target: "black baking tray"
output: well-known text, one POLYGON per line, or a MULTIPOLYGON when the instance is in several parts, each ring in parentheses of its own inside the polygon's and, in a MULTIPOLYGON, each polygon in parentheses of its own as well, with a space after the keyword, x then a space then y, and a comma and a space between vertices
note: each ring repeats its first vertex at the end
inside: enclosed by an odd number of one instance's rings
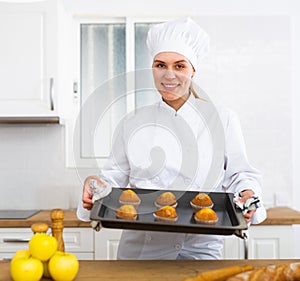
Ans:
POLYGON ((236 207, 233 201, 234 196, 233 193, 213 192, 203 192, 209 195, 214 203, 213 210, 217 213, 219 220, 215 225, 196 224, 193 215, 193 211, 190 205, 190 201, 200 192, 188 191, 172 191, 176 196, 178 204, 176 208, 178 219, 175 223, 165 222, 159 222, 155 221, 153 214, 157 209, 154 203, 158 196, 162 193, 169 190, 135 189, 134 190, 141 199, 141 203, 138 208, 138 215, 137 220, 128 220, 116 218, 115 210, 120 207, 119 198, 124 188, 113 188, 111 193, 103 199, 95 201, 94 205, 91 211, 90 219, 101 222, 102 227, 109 228, 143 230, 188 233, 225 235, 230 235, 234 234, 240 237, 243 231, 247 229, 247 223, 243 216, 242 211, 236 207))

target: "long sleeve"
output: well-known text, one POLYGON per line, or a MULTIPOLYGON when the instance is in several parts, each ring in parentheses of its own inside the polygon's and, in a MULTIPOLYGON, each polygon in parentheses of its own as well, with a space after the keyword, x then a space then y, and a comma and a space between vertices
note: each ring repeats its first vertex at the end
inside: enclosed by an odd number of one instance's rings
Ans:
MULTIPOLYGON (((113 144, 113 148, 112 149, 109 157, 104 166, 100 170, 98 176, 103 182, 113 187, 126 187, 128 183, 129 166, 126 154, 125 146, 123 144, 123 139, 122 134, 118 134, 113 144)), ((90 221, 90 211, 83 208, 82 203, 81 196, 78 201, 77 212, 77 216, 80 220, 85 221, 90 221)), ((82 196, 82 194, 79 195, 82 196)))
MULTIPOLYGON (((225 133, 225 169, 225 174, 223 183, 223 187, 226 191, 235 192, 240 192, 246 189, 250 189, 254 191, 255 195, 256 195, 262 198, 262 175, 258 170, 251 166, 248 160, 243 136, 239 121, 237 117, 234 113, 230 111, 229 116, 227 120, 227 124, 224 125, 225 133)), ((259 207, 253 217, 252 223, 259 223, 263 221, 266 217, 266 212, 264 207, 259 207)))

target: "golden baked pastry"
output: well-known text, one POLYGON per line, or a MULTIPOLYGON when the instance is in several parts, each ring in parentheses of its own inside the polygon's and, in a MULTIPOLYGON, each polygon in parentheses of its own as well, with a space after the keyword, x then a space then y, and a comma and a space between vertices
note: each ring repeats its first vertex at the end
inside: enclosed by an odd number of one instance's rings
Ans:
POLYGON ((196 212, 202 208, 212 208, 213 206, 213 202, 209 195, 208 195, 205 193, 199 193, 192 199, 190 203, 194 211, 195 212, 196 212))
POLYGON ((287 281, 285 280, 295 281, 300 280, 300 263, 287 263, 289 264, 268 265, 270 266, 259 267, 253 270, 238 274, 234 276, 227 279, 229 281, 261 281, 270 280, 287 281))
POLYGON ((192 200, 192 203, 195 205, 203 207, 209 207, 213 205, 213 203, 210 197, 210 196, 205 193, 201 193, 197 194, 192 200))
POLYGON ((135 220, 137 217, 137 213, 136 208, 132 205, 123 205, 115 211, 117 217, 119 218, 131 220, 135 220))
POLYGON ((177 220, 178 216, 175 208, 170 206, 164 206, 157 210, 154 214, 155 220, 159 221, 168 222, 174 222, 177 220))
POLYGON ((196 212, 194 216, 196 223, 203 224, 214 224, 218 221, 218 217, 216 213, 213 209, 209 208, 203 208, 196 212))
POLYGON ((171 192, 164 192, 156 199, 155 204, 158 208, 165 206, 171 206, 175 208, 177 205, 177 200, 175 195, 171 192))
POLYGON ((119 198, 119 202, 122 204, 127 205, 132 205, 137 206, 141 203, 141 199, 138 196, 133 190, 129 189, 127 189, 122 192, 119 198))

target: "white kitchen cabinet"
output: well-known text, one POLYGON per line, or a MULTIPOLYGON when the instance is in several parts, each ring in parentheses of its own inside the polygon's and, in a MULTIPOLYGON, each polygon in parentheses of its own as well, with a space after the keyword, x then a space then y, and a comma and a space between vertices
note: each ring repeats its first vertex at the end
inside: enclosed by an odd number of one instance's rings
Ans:
POLYGON ((78 227, 71 228, 67 227, 69 228, 64 228, 63 233, 63 238, 65 245, 65 251, 70 252, 76 255, 79 260, 93 260, 94 258, 94 230, 90 228, 76 228, 78 227))
MULTIPOLYGON (((90 228, 79 228, 75 227, 73 228, 64 228, 63 233, 63 237, 65 245, 65 251, 75 254, 79 260, 94 260, 94 231, 90 228)), ((28 242, 33 234, 30 228, 0 228, 0 260, 11 259, 15 252, 20 249, 28 249, 28 242)))
MULTIPOLYGON (((294 239, 294 232, 293 225, 274 225, 254 226, 254 225, 249 228, 248 235, 248 259, 282 259, 295 258, 293 247, 294 239)), ((245 250, 244 245, 244 241, 238 237, 232 236, 224 237, 223 259, 240 259, 244 258, 245 250)))
MULTIPOLYGON (((102 228, 99 232, 95 232, 92 228, 86 228, 70 227, 64 228, 63 235, 65 246, 65 250, 76 255, 79 260, 115 260, 117 256, 117 251, 120 238, 123 230, 117 229, 112 229, 102 228)), ((249 230, 248 255, 248 259, 277 259, 296 258, 293 244, 294 232, 293 225, 268 225, 264 226, 251 226, 249 230)), ((22 249, 27 249, 29 240, 33 235, 30 228, 0 228, 0 260, 10 259, 17 250, 22 249)), ((224 246, 222 259, 244 259, 244 241, 237 237, 233 236, 224 236, 224 246)))
POLYGON ((245 257, 245 252, 244 241, 240 238, 234 235, 230 235, 232 236, 224 236, 223 239, 224 244, 222 252, 222 259, 244 259, 245 257))
POLYGON ((13 256, 16 251, 20 249, 28 249, 28 242, 32 236, 32 232, 30 228, 0 228, 0 260, 4 260, 9 259, 13 256))
MULTIPOLYGON (((121 238, 122 230, 116 229, 110 229, 104 228, 100 231, 95 233, 95 260, 115 260, 117 256, 117 251, 120 238, 121 238)), ((224 236, 224 240, 223 259, 244 259, 244 245, 242 240, 236 236, 224 236)))
POLYGON ((25 117, 29 116, 34 117, 47 117, 58 116, 62 109, 65 98, 66 90, 65 63, 68 53, 61 55, 67 41, 64 35, 67 17, 63 12, 63 8, 60 0, 44 0, 46 1, 26 2, 22 3, 6 2, 0 2, 0 36, 1 40, 0 49, 0 79, 1 83, 0 100, 0 117, 25 117))
POLYGON ((102 228, 99 232, 95 232, 95 259, 98 260, 115 260, 117 257, 117 251, 120 238, 121 238, 122 230, 118 229, 114 229, 102 228))
MULTIPOLYGON (((251 226, 248 233, 249 237, 248 242, 248 259, 279 259, 294 258, 293 241, 294 233, 292 225, 273 225, 267 226, 251 226)), ((122 231, 118 229, 107 229, 103 228, 100 232, 95 232, 95 259, 106 260, 112 260, 116 259, 118 245, 122 231)), ((222 259, 245 259, 245 245, 244 240, 234 235, 229 236, 223 236, 224 240, 224 245, 222 259)))
POLYGON ((249 259, 283 259, 294 258, 294 250, 293 252, 294 244, 294 234, 293 225, 270 225, 266 226, 254 226, 250 227, 249 232, 249 259))

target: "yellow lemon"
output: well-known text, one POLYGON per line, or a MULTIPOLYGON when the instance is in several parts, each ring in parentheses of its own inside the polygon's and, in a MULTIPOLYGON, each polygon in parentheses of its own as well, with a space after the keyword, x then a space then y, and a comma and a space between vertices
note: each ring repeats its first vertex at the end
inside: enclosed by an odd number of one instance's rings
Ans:
POLYGON ((73 281, 76 276, 78 272, 79 268, 79 262, 77 258, 74 254, 66 252, 57 251, 51 258, 49 261, 48 266, 49 271, 53 280, 58 281, 73 281))
POLYGON ((41 261, 35 258, 31 257, 21 257, 16 259, 11 263, 11 265, 10 270, 12 279, 15 281, 39 281, 41 278, 43 274, 43 265, 41 261))
POLYGON ((12 262, 17 259, 19 258, 23 258, 24 257, 29 258, 31 255, 30 251, 27 249, 23 249, 16 251, 11 261, 12 262))
POLYGON ((57 251, 58 245, 56 238, 45 233, 36 233, 38 234, 33 235, 29 242, 29 249, 32 256, 42 261, 45 261, 49 260, 52 255, 57 251))

